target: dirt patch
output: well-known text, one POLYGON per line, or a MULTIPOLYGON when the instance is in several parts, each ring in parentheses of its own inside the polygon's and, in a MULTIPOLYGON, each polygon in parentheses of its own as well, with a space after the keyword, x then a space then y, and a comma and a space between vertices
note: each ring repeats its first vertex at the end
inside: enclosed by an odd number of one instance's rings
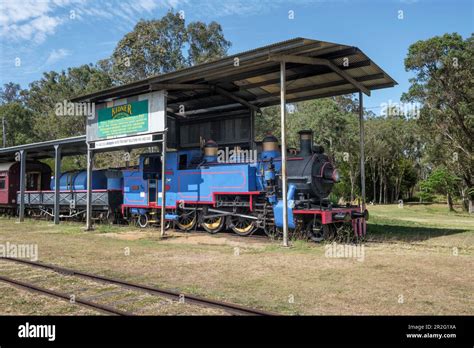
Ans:
MULTIPOLYGON (((162 243, 167 244, 198 245, 215 245, 237 247, 246 248, 263 249, 272 243, 271 241, 261 236, 255 237, 256 238, 250 237, 245 238, 234 235, 230 233, 224 233, 217 235, 212 235, 201 232, 185 232, 173 230, 167 230, 165 236, 161 241, 162 243)), ((146 231, 136 230, 130 230, 132 231, 114 232, 100 234, 98 235, 104 237, 130 241, 139 240, 160 239, 160 234, 159 230, 150 230, 146 231)), ((275 241, 273 244, 278 244, 275 241)))

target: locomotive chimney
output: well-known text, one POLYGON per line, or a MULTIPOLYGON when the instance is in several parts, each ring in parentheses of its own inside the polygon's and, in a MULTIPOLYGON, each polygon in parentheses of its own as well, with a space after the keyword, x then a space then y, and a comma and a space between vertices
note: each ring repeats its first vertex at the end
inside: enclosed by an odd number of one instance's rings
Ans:
POLYGON ((218 153, 218 145, 215 141, 211 140, 209 140, 205 143, 204 148, 204 160, 209 163, 211 162, 215 162, 217 161, 218 153))
POLYGON ((262 143, 263 147, 263 151, 277 151, 279 150, 278 139, 274 136, 270 134, 269 134, 263 139, 262 143))
POLYGON ((300 156, 309 156, 312 154, 313 136, 313 131, 311 130, 302 130, 298 132, 300 137, 300 156))
POLYGON ((280 156, 279 149, 278 139, 274 136, 270 134, 269 134, 263 139, 262 144, 262 148, 261 157, 263 160, 272 158, 276 158, 280 156))

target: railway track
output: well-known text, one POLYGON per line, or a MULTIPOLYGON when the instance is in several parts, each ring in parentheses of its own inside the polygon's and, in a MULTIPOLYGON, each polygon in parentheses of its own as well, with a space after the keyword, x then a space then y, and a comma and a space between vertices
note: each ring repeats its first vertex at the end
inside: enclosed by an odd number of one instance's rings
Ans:
MULTIPOLYGON (((189 295, 173 291, 130 282, 71 269, 49 264, 20 259, 12 258, 0 257, 0 261, 5 262, 12 263, 52 272, 63 276, 80 278, 97 283, 117 287, 123 290, 131 291, 150 295, 153 297, 170 299, 182 303, 190 304, 215 310, 232 315, 272 316, 278 314, 235 304, 216 300, 193 295, 189 295)), ((62 291, 54 290, 42 287, 34 283, 22 281, 10 277, 0 276, 0 281, 25 290, 46 295, 71 302, 71 293, 62 291)), ((140 314, 141 310, 135 311, 127 311, 119 309, 115 306, 94 301, 102 295, 97 295, 90 297, 74 297, 73 303, 94 309, 107 314, 120 315, 135 315, 140 314)), ((11 270, 17 274, 22 274, 26 269, 15 269, 11 270)), ((86 287, 73 292, 74 293, 91 289, 86 287)), ((134 302, 133 298, 126 298, 125 302, 134 302)), ((115 293, 120 292, 115 289, 115 293)), ((110 291, 103 294, 107 295, 110 291)))

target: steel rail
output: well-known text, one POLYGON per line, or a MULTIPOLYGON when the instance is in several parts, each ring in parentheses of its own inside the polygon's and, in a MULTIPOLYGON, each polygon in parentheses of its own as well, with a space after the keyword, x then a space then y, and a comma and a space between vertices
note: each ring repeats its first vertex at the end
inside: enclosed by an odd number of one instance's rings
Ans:
POLYGON ((0 257, 0 260, 3 260, 15 262, 54 271, 61 274, 72 275, 105 283, 119 285, 128 288, 143 291, 154 295, 163 296, 174 299, 188 301, 198 305, 220 309, 239 315, 275 316, 279 314, 276 313, 265 311, 236 304, 216 300, 208 299, 203 297, 181 293, 170 290, 162 289, 145 285, 132 283, 126 281, 74 270, 38 262, 14 258, 4 257, 0 257))
POLYGON ((57 298, 61 299, 70 303, 78 304, 95 309, 95 310, 99 310, 108 314, 112 314, 121 316, 132 315, 133 314, 119 310, 110 306, 93 302, 91 301, 80 298, 74 298, 74 301, 72 302, 69 294, 36 286, 36 285, 20 281, 6 277, 0 275, 0 281, 7 283, 16 287, 24 289, 31 292, 35 292, 57 298))

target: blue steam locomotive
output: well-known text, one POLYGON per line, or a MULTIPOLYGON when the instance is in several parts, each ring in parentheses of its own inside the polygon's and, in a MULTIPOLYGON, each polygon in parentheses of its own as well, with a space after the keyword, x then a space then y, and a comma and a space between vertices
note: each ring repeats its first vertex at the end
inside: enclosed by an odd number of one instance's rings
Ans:
MULTIPOLYGON (((123 169, 94 171, 92 179, 92 197, 93 219, 134 223, 144 228, 153 225, 159 225, 160 210, 165 204, 167 224, 184 231, 202 228, 211 234, 226 229, 243 236, 250 235, 259 228, 272 238, 279 234, 283 225, 283 208, 288 210, 288 225, 292 231, 316 241, 332 238, 349 226, 352 236, 365 236, 367 211, 361 212, 358 206, 335 206, 327 199, 334 185, 339 179, 338 172, 321 146, 313 146, 313 131, 300 131, 300 151, 287 155, 288 205, 284 207, 282 196, 280 147, 276 138, 271 135, 265 136, 258 154, 249 150, 233 149, 219 150, 218 144, 211 140, 207 141, 202 149, 170 151, 166 152, 165 191, 165 203, 162 198, 162 171, 161 155, 156 153, 141 155, 137 167, 123 169)), ((86 197, 86 176, 84 171, 63 173, 60 179, 60 205, 62 217, 83 217, 85 213, 86 197)), ((25 198, 27 211, 51 216, 54 203, 54 180, 49 190, 28 191, 25 198)))

